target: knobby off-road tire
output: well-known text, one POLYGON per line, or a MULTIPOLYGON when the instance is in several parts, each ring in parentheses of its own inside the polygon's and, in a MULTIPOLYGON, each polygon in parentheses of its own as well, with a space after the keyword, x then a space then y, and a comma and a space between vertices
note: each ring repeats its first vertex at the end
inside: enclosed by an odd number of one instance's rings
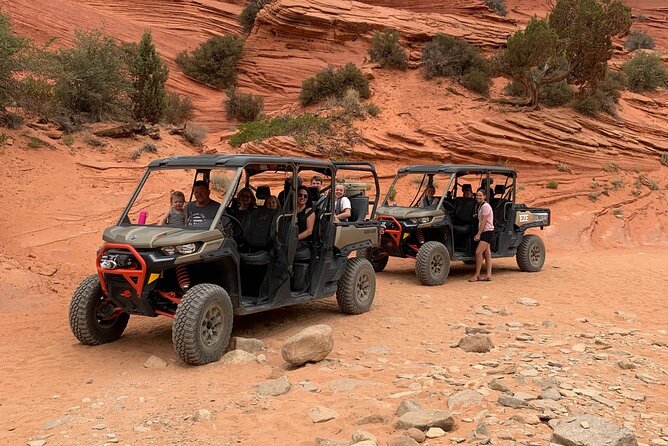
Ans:
POLYGON ((374 268, 367 259, 359 257, 354 257, 347 260, 345 272, 342 277, 338 280, 336 296, 338 305, 343 313, 348 314, 359 314, 369 311, 375 297, 376 283, 374 268))
POLYGON ((129 314, 123 312, 112 318, 105 319, 100 312, 103 307, 108 304, 102 291, 98 275, 94 274, 85 278, 74 292, 69 309, 69 323, 74 336, 83 344, 93 346, 111 342, 120 338, 129 321, 129 314))
POLYGON ((528 272, 537 272, 541 270, 544 264, 546 257, 546 250, 543 242, 539 236, 532 234, 524 235, 524 236, 516 254, 516 261, 521 271, 528 272))
POLYGON ((448 276, 450 268, 450 256, 448 250, 442 243, 434 241, 429 241, 422 245, 416 257, 415 270, 417 278, 422 285, 431 286, 435 286, 443 284, 448 276))
POLYGON ((233 308, 229 295, 222 287, 212 284, 198 284, 189 289, 183 297, 176 310, 172 331, 173 346, 179 357, 186 363, 192 365, 201 365, 217 361, 220 359, 229 343, 233 322, 233 308))
POLYGON ((381 258, 374 254, 374 248, 365 248, 367 249, 357 250, 356 257, 368 259, 371 264, 375 272, 382 272, 388 264, 389 259, 389 255, 388 255, 381 251, 383 255, 381 258), (376 260, 374 257, 378 257, 376 260))

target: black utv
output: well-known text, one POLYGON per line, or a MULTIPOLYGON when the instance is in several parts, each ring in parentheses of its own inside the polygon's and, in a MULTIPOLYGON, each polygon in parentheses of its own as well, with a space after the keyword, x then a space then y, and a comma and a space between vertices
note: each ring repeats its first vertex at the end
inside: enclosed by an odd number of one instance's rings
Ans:
POLYGON ((361 251, 358 256, 369 259, 377 272, 382 271, 392 256, 414 258, 416 276, 421 284, 430 286, 443 284, 449 273, 451 260, 475 263, 475 243, 473 238, 477 230, 477 206, 473 194, 480 188, 485 189, 494 213, 494 239, 491 245, 492 257, 516 257, 520 271, 538 272, 544 264, 546 253, 544 244, 538 235, 525 233, 530 228, 543 228, 550 225, 550 210, 543 208, 531 208, 515 202, 517 183, 515 170, 496 166, 454 165, 416 165, 400 168, 376 217, 383 222, 384 230, 380 246, 361 251))
POLYGON ((247 155, 205 155, 167 158, 151 162, 116 225, 106 229, 96 258, 97 273, 83 280, 73 295, 69 313, 71 329, 81 344, 96 345, 114 341, 121 336, 131 315, 162 316, 174 319, 172 334, 174 349, 185 363, 196 365, 217 361, 225 351, 231 334, 234 315, 244 315, 335 295, 343 313, 356 314, 368 311, 374 299, 376 283, 374 269, 367 260, 348 256, 354 251, 377 246, 380 239, 380 223, 373 219, 378 201, 378 179, 373 165, 366 163, 332 163, 321 160, 247 155), (375 196, 370 198, 363 193, 355 197, 354 217, 349 222, 336 222, 333 213, 333 186, 344 170, 367 178, 375 184, 375 196), (185 191, 184 221, 173 225, 163 218, 175 191, 185 191), (325 180, 324 188, 298 188, 302 178, 311 174, 325 180), (308 237, 300 225, 307 221, 308 237))

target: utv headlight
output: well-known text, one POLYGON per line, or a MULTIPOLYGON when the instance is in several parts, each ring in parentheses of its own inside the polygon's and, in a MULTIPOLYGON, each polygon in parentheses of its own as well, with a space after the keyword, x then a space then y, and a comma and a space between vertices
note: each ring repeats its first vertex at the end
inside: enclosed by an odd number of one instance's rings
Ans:
POLYGON ((197 248, 196 244, 192 243, 188 243, 190 244, 185 244, 176 246, 175 248, 178 253, 183 254, 191 254, 195 252, 197 248))
POLYGON ((417 219, 419 223, 429 223, 432 219, 432 217, 421 217, 417 219))
POLYGON ((176 251, 175 247, 171 246, 169 246, 161 248, 162 253, 166 255, 174 255, 176 251))
POLYGON ((161 248, 162 253, 166 255, 173 255, 177 253, 180 254, 190 254, 194 253, 197 249, 197 245, 194 243, 185 244, 174 246, 167 246, 161 248))
POLYGON ((414 218, 408 218, 406 221, 407 223, 412 224, 417 224, 418 222, 418 220, 414 218))

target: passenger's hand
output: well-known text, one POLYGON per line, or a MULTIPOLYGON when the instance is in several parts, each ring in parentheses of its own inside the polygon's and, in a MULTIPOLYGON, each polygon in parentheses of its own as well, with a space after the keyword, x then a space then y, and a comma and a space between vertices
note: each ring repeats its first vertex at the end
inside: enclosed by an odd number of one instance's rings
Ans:
POLYGON ((475 235, 474 237, 474 241, 479 241, 480 239, 480 235, 475 235))

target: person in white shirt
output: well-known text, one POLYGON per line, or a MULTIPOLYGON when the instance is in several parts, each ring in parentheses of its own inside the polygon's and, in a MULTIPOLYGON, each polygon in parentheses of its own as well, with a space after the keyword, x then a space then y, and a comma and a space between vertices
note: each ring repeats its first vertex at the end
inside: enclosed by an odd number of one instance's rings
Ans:
POLYGON ((336 220, 340 222, 347 222, 351 215, 351 203, 349 199, 345 195, 345 185, 340 183, 335 186, 335 196, 336 198, 334 210, 336 220))

